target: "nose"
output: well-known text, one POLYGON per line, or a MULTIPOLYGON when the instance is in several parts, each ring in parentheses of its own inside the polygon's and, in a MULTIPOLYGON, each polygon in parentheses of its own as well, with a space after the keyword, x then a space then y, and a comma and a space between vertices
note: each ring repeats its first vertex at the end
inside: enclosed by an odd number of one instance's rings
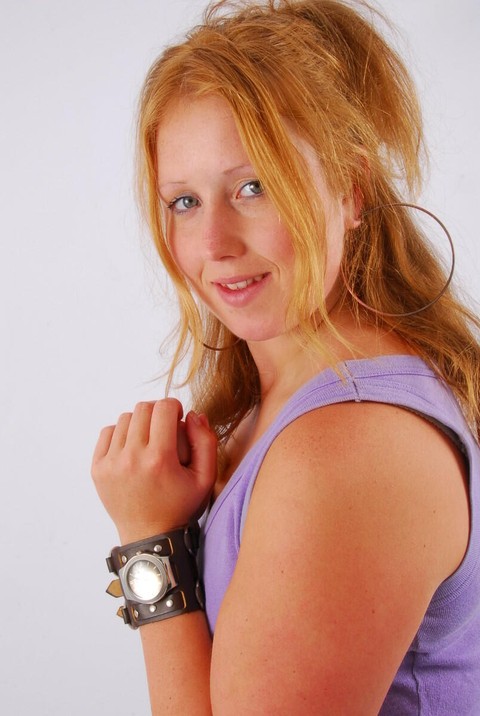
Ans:
POLYGON ((201 241, 205 258, 213 261, 240 256, 245 252, 246 248, 243 232, 244 228, 242 219, 235 210, 228 202, 220 201, 202 207, 201 241))

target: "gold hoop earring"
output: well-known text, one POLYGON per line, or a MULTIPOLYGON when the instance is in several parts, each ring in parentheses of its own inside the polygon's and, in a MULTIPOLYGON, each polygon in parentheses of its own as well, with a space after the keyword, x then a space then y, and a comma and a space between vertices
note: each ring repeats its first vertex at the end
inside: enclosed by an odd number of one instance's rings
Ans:
MULTIPOLYGON (((237 337, 235 341, 231 344, 226 346, 220 347, 214 347, 207 344, 202 341, 199 341, 203 347, 214 352, 220 352, 232 349, 237 345, 244 339, 237 337)), ((188 330, 193 339, 194 333, 188 325, 188 330)))
POLYGON ((434 214, 428 210, 420 206, 414 204, 399 202, 379 205, 363 212, 364 216, 379 209, 395 207, 403 207, 415 209, 422 212, 435 220, 446 234, 450 246, 452 259, 451 268, 446 283, 436 297, 421 308, 406 312, 400 313, 392 313, 381 311, 370 306, 361 300, 355 293, 347 283, 342 264, 340 268, 344 284, 347 291, 358 304, 376 315, 395 318, 408 317, 422 312, 434 305, 446 292, 453 278, 455 266, 455 248, 450 234, 443 222, 434 214))
POLYGON ((238 339, 231 344, 231 345, 220 347, 213 347, 207 344, 202 342, 202 346, 207 349, 215 352, 219 352, 232 349, 241 342, 242 338, 236 338, 238 339))

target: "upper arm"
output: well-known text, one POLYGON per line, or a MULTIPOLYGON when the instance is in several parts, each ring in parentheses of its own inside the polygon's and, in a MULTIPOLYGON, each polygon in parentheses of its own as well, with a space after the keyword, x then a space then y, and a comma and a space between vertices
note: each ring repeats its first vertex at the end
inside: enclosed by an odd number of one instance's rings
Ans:
POLYGON ((437 585, 459 565, 468 541, 468 507, 461 459, 447 438, 425 420, 396 407, 372 404, 343 404, 314 411, 296 420, 277 438, 265 458, 252 495, 236 569, 220 611, 214 639, 211 676, 213 713, 223 714, 367 714, 377 713, 402 659, 412 641, 437 585))

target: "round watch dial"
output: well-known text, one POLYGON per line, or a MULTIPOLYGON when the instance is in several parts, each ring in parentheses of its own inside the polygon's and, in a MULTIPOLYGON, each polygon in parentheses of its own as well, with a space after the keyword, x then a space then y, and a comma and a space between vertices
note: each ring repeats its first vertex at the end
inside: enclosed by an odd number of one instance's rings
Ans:
POLYGON ((128 587, 134 596, 143 602, 153 602, 159 599, 165 593, 167 586, 167 577, 163 566, 154 562, 150 559, 146 558, 140 558, 133 561, 125 576, 128 587))

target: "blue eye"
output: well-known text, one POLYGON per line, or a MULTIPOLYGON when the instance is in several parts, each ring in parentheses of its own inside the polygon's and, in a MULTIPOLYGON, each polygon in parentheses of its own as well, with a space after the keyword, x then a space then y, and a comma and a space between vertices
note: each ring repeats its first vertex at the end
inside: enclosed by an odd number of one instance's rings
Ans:
POLYGON ((259 180, 252 180, 243 185, 238 192, 239 196, 246 197, 258 196, 263 194, 264 190, 262 185, 259 180))
POLYGON ((176 213, 181 214, 185 213, 199 205, 199 201, 195 197, 188 195, 178 197, 169 203, 166 207, 176 213))

